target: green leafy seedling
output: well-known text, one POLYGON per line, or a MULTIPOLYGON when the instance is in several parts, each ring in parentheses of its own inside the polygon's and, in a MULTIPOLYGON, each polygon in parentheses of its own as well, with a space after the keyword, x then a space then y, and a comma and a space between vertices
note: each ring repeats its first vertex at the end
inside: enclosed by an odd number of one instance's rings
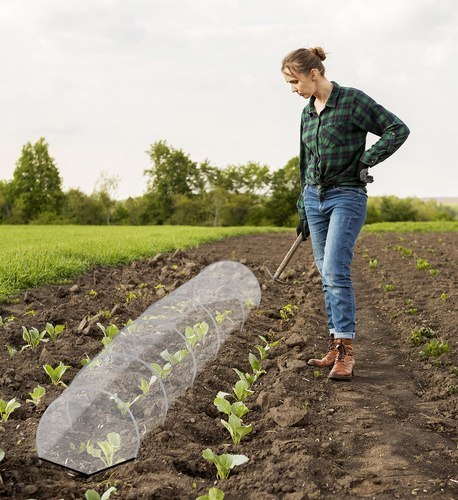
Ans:
POLYGON ((16 349, 8 344, 5 344, 5 348, 7 349, 9 357, 11 358, 15 356, 17 353, 17 349, 16 349))
POLYGON ((56 325, 55 326, 50 323, 47 323, 45 329, 51 339, 51 340, 55 341, 60 334, 64 331, 65 327, 65 326, 60 324, 56 325))
POLYGON ((91 360, 91 358, 86 354, 85 353, 85 357, 81 359, 80 363, 82 367, 86 366, 91 360))
POLYGON ((258 336, 265 344, 265 346, 266 350, 270 350, 274 348, 279 344, 280 340, 273 341, 269 342, 264 336, 260 335, 258 336))
POLYGON ((426 345, 423 351, 419 352, 421 356, 427 358, 434 357, 438 357, 449 352, 449 347, 448 342, 443 342, 436 339, 431 339, 426 345))
POLYGON ((220 489, 215 487, 211 487, 213 488, 210 488, 208 493, 209 494, 200 496, 195 500, 224 500, 224 496, 225 496, 224 492, 220 489))
POLYGON ((117 490, 115 486, 111 487, 107 490, 100 496, 98 492, 95 490, 90 489, 85 492, 85 499, 88 500, 107 500, 110 498, 111 494, 117 494, 117 490))
POLYGON ((243 402, 237 401, 231 404, 230 402, 226 400, 226 396, 230 396, 230 394, 220 391, 214 400, 214 404, 220 412, 229 415, 233 414, 240 418, 250 411, 243 402))
POLYGON ((29 393, 31 399, 27 399, 26 401, 31 403, 35 405, 37 407, 39 404, 42 398, 46 393, 46 389, 39 385, 35 387, 31 393, 29 393))
POLYGON ((416 268, 420 270, 423 270, 428 269, 431 267, 429 262, 426 259, 418 258, 416 262, 416 268))
POLYGON ((175 365, 181 363, 181 362, 185 357, 189 355, 189 351, 187 350, 179 350, 173 354, 170 354, 167 349, 160 353, 160 356, 166 361, 172 365, 175 365))
POLYGON ((387 284, 383 286, 384 291, 387 292, 394 291, 396 290, 396 286, 391 284, 387 284))
POLYGON ((101 461, 108 467, 112 466, 118 462, 114 462, 115 455, 121 448, 121 441, 120 436, 117 432, 112 432, 107 435, 107 440, 97 442, 98 448, 97 448, 89 442, 86 449, 88 454, 96 458, 100 458, 101 461))
POLYGON ((186 338, 193 349, 199 342, 205 343, 205 337, 208 332, 209 328, 208 324, 205 322, 200 322, 191 327, 190 325, 185 328, 185 334, 186 338))
POLYGON ((248 388, 256 381, 256 377, 254 374, 250 373, 244 373, 236 368, 233 368, 233 369, 237 374, 239 377, 239 379, 246 382, 248 386, 248 388))
POLYGON ((119 330, 117 326, 111 323, 108 327, 104 327, 101 323, 97 323, 97 325, 101 330, 104 336, 102 339, 102 344, 106 347, 111 343, 113 339, 119 332, 119 330))
POLYGON ((254 393, 255 392, 251 390, 250 391, 248 382, 245 380, 241 380, 237 381, 233 388, 233 391, 235 395, 237 401, 245 402, 246 398, 254 393))
POLYGON ((419 346, 424 340, 429 339, 436 337, 436 333, 432 328, 428 327, 420 327, 422 328, 412 330, 410 338, 411 342, 416 346, 419 346))
POLYGON ((23 338, 26 343, 27 344, 22 347, 21 351, 30 348, 35 348, 39 346, 41 342, 45 343, 49 341, 49 339, 44 338, 46 334, 46 330, 40 333, 39 330, 33 327, 29 330, 24 326, 22 326, 23 334, 23 338))
POLYGON ((227 318, 230 322, 233 322, 233 320, 229 317, 232 313, 232 311, 230 310, 225 310, 221 312, 217 311, 215 311, 215 319, 218 324, 222 324, 227 318))
POLYGON ((290 304, 287 304, 280 309, 279 313, 282 320, 283 321, 287 321, 293 318, 298 311, 299 310, 298 306, 290 304))
POLYGON ((223 419, 220 420, 223 426, 227 429, 230 434, 233 441, 236 445, 240 443, 241 439, 252 432, 252 425, 244 425, 240 418, 234 414, 230 414, 227 422, 223 419))
POLYGON ((266 372, 262 367, 261 361, 252 353, 249 353, 249 362, 253 372, 257 380, 261 375, 266 373, 266 372))
POLYGON ((61 379, 64 374, 67 370, 69 368, 72 366, 66 365, 61 361, 58 366, 54 368, 50 365, 43 365, 43 368, 50 378, 53 385, 57 385, 60 384, 66 387, 66 384, 61 381, 61 379))
POLYGON ((378 263, 377 259, 370 259, 369 263, 369 267, 372 269, 373 269, 377 268, 378 264, 378 263))
POLYGON ((156 381, 156 377, 154 375, 150 380, 149 382, 146 380, 142 378, 138 387, 142 392, 143 396, 146 396, 149 392, 152 384, 156 381))
POLYGON ((448 298, 448 294, 444 292, 442 293, 441 294, 440 299, 445 302, 448 298))
POLYGON ((12 399, 8 401, 7 401, 0 399, 0 416, 3 422, 6 422, 14 411, 21 406, 21 404, 17 402, 15 398, 12 399))
POLYGON ((207 448, 202 453, 203 458, 209 462, 214 464, 217 470, 217 477, 221 479, 226 479, 229 475, 231 470, 236 466, 241 465, 245 463, 250 459, 244 455, 236 455, 228 454, 216 455, 211 449, 207 448))
POLYGON ((166 379, 166 377, 170 374, 172 369, 172 365, 170 363, 166 363, 163 367, 156 363, 151 363, 151 368, 154 372, 156 376, 160 377, 162 379, 166 379))

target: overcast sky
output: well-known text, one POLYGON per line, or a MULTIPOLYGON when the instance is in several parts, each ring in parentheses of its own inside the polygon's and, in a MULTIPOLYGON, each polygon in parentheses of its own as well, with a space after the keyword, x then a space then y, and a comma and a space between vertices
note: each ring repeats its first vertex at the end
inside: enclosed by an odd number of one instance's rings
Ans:
POLYGON ((287 52, 300 47, 321 46, 329 53, 325 65, 328 78, 346 86, 358 87, 405 121, 411 130, 410 138, 396 154, 372 170, 376 182, 369 186, 369 194, 408 196, 458 196, 457 170, 458 130, 458 4, 457 0, 50 0, 0 0, 0 179, 10 179, 24 144, 45 137, 59 169, 65 190, 75 186, 90 194, 102 170, 120 178, 117 199, 143 194, 147 183, 143 171, 150 166, 146 151, 153 142, 163 139, 198 162, 208 159, 217 167, 256 161, 276 169, 298 154, 300 113, 306 101, 292 93, 280 74, 280 61, 287 52))

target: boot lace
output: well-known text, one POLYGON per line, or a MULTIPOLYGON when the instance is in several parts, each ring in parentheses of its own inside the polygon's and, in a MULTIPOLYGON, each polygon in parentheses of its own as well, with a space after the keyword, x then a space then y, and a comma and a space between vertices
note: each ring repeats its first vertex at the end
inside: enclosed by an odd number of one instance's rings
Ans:
POLYGON ((338 351, 338 355, 336 361, 339 362, 343 362, 345 357, 347 353, 345 346, 346 345, 342 343, 344 342, 341 342, 337 344, 336 347, 338 351))

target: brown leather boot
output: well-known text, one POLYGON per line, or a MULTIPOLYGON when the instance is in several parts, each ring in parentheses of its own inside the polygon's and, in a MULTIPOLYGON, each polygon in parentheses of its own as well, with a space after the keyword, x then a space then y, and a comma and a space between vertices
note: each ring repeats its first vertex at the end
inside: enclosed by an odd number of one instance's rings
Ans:
POLYGON ((352 378, 355 364, 354 353, 353 351, 352 340, 348 339, 336 339, 336 345, 337 355, 335 358, 334 366, 328 376, 329 379, 338 380, 349 380, 352 378))
POLYGON ((337 355, 338 354, 336 341, 333 337, 329 341, 329 349, 326 355, 321 359, 309 359, 307 363, 311 366, 322 367, 329 367, 333 366, 337 355))

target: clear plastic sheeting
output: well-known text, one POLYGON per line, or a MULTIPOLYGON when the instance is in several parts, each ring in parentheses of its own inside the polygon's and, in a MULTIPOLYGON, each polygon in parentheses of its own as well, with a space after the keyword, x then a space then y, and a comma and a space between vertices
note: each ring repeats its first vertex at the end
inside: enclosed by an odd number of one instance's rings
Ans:
POLYGON ((242 329, 249 309, 259 305, 261 293, 258 281, 247 267, 235 261, 220 261, 205 268, 200 274, 149 307, 141 316, 121 330, 106 348, 80 371, 62 395, 49 406, 40 421, 37 432, 37 451, 40 458, 89 475, 136 457, 144 434, 164 423, 168 409, 173 402, 188 386, 192 385, 198 372, 211 360, 216 358, 221 345, 231 332, 242 329))

